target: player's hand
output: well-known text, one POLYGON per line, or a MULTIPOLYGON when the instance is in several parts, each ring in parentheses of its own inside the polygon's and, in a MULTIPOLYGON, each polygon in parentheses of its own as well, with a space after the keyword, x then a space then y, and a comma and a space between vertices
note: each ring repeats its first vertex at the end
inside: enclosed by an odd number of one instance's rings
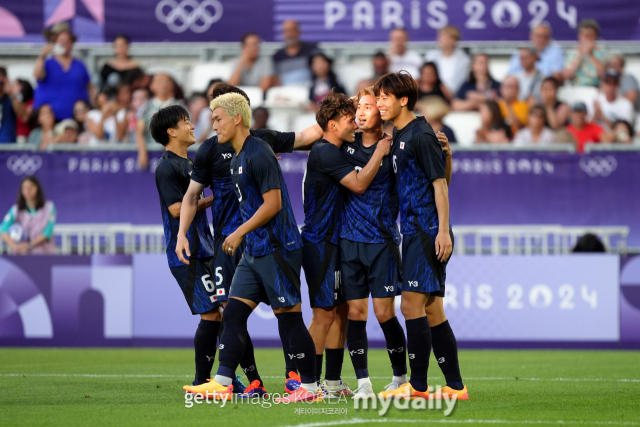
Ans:
POLYGON ((381 150, 384 154, 385 156, 389 154, 392 140, 393 139, 386 136, 380 140, 377 145, 377 150, 381 150))
POLYGON ((446 157, 451 157, 451 148, 449 144, 448 138, 446 136, 443 132, 440 131, 436 133, 437 138, 441 145, 442 150, 446 157))
POLYGON ((148 152, 144 151, 140 151, 138 155, 138 165, 140 169, 146 169, 148 166, 148 152))
POLYGON ((444 262, 449 259, 451 255, 453 247, 451 238, 449 233, 444 231, 439 231, 435 241, 435 246, 437 258, 440 262, 444 262))
POLYGON ((244 236, 236 230, 236 231, 229 235, 225 240, 222 245, 223 251, 231 256, 235 255, 236 250, 241 244, 243 240, 244 236))
POLYGON ((185 234, 178 233, 175 252, 181 262, 188 265, 189 263, 188 257, 191 257, 189 246, 189 242, 185 234), (186 252, 186 257, 184 256, 186 252))

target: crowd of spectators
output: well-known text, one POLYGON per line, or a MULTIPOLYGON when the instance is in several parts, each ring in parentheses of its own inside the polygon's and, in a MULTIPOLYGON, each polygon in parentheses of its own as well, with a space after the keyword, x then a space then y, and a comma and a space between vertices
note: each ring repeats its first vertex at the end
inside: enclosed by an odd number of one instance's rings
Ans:
MULTIPOLYGON (((406 70, 417 80, 419 91, 418 113, 425 115, 435 130, 443 130, 452 142, 456 142, 455 131, 445 125, 448 112, 470 111, 479 113, 481 125, 476 134, 476 143, 512 144, 522 146, 571 142, 581 153, 588 142, 631 142, 635 135, 633 124, 640 109, 639 87, 637 80, 625 71, 625 57, 617 52, 609 52, 598 43, 600 28, 595 20, 583 20, 578 27, 576 48, 565 52, 553 39, 551 27, 543 23, 531 29, 529 43, 516 50, 511 57, 507 75, 500 83, 490 74, 488 55, 481 53, 470 56, 458 46, 463 34, 456 28, 449 25, 438 32, 437 47, 423 55, 411 49, 407 31, 399 27, 390 31, 388 52, 377 52, 372 58, 373 75, 357 84, 358 90, 371 85, 385 73, 406 70), (584 99, 569 106, 558 99, 558 91, 563 85, 596 87, 599 91, 595 100, 584 99)), ((212 135, 207 93, 218 80, 212 80, 206 90, 194 93, 186 100, 180 84, 166 73, 146 74, 138 62, 129 55, 130 39, 124 34, 113 39, 113 58, 105 63, 93 83, 86 66, 81 60, 71 55, 76 38, 67 23, 61 22, 46 31, 47 42, 36 61, 33 74, 38 84, 34 87, 25 79, 8 80, 6 70, 0 67, 0 142, 18 142, 43 149, 53 143, 102 144, 132 144, 138 147, 140 167, 148 164, 147 146, 153 143, 147 125, 151 115, 166 105, 179 104, 189 109, 198 143, 212 135)), ((272 56, 261 55, 261 38, 256 32, 243 35, 241 54, 233 63, 229 84, 260 87, 265 93, 273 86, 303 85, 308 88, 308 110, 313 111, 331 90, 346 94, 347 90, 336 74, 332 58, 320 50, 316 44, 302 41, 297 21, 289 20, 282 24, 283 47, 272 56)), ((270 111, 259 107, 254 114, 255 127, 266 127, 270 111)))

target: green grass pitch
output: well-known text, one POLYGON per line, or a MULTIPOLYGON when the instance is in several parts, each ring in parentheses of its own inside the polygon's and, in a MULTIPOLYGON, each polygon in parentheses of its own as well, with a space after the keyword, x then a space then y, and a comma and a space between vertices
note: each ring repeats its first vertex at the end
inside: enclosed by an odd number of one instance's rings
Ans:
MULTIPOLYGON (((393 406, 384 417, 374 410, 354 409, 353 402, 277 405, 267 408, 251 404, 229 403, 225 406, 203 403, 186 409, 182 386, 190 382, 193 369, 193 351, 184 349, 22 349, 0 348, 0 425, 87 426, 92 427, 105 425, 122 426, 298 426, 317 427, 343 425, 411 425, 422 426, 495 424, 500 425, 587 425, 640 426, 640 353, 621 351, 460 351, 461 372, 470 391, 470 400, 458 402, 451 416, 444 416, 443 409, 405 410, 393 406)), ((258 367, 269 392, 282 392, 284 363, 281 350, 261 349, 257 352, 258 367)), ((389 381, 391 373, 388 358, 383 349, 369 352, 369 361, 374 389, 381 390, 389 381)), ((442 375, 432 357, 430 368, 430 385, 444 384, 442 375)), ((354 372, 347 354, 345 354, 344 380, 355 386, 354 372)))

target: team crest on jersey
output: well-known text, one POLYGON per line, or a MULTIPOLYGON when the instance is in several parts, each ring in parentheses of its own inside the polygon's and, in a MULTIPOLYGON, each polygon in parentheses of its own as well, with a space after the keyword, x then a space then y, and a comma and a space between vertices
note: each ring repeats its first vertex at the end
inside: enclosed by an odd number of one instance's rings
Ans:
POLYGON ((401 141, 400 144, 400 149, 404 149, 405 144, 406 143, 401 141))

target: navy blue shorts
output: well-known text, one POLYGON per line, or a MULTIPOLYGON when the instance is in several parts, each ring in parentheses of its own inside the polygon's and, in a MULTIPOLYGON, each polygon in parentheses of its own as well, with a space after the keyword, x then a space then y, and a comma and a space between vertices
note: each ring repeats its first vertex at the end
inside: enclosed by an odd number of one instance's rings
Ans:
POLYGON ((205 313, 221 305, 227 298, 223 287, 216 288, 215 277, 212 275, 209 267, 212 259, 211 257, 199 259, 191 256, 189 265, 181 265, 170 269, 172 273, 179 285, 191 310, 192 314, 200 314, 205 313))
POLYGON ((224 289, 224 297, 223 301, 227 301, 231 285, 236 268, 242 257, 246 245, 245 244, 244 239, 241 244, 236 250, 235 255, 230 255, 222 249, 222 244, 228 236, 221 235, 215 238, 215 254, 211 262, 211 270, 215 278, 216 287, 224 289))
POLYGON ((388 243, 369 243, 355 242, 345 239, 340 240, 340 260, 342 284, 342 300, 351 300, 368 298, 369 294, 374 298, 394 297, 400 294, 400 276, 399 253, 394 254, 393 248, 388 243))
MULTIPOLYGON (((430 293, 430 296, 434 296, 445 297, 446 266, 449 260, 442 262, 439 261, 435 252, 435 240, 438 234, 430 234, 420 230, 417 233, 403 236, 403 276, 402 291, 408 291, 424 293, 430 293)), ((454 239, 453 234, 450 230, 450 235, 453 243, 454 239)))
POLYGON ((281 250, 261 257, 254 257, 245 253, 237 267, 231 286, 230 296, 247 299, 259 303, 271 305, 272 309, 293 306, 301 302, 300 289, 300 274, 302 254, 302 249, 291 251, 281 250))
POLYGON ((303 237, 302 260, 302 266, 304 270, 309 292, 309 300, 312 308, 322 308, 331 307, 339 305, 341 296, 340 285, 339 254, 339 247, 331 242, 322 241, 317 243, 310 242, 303 237))

